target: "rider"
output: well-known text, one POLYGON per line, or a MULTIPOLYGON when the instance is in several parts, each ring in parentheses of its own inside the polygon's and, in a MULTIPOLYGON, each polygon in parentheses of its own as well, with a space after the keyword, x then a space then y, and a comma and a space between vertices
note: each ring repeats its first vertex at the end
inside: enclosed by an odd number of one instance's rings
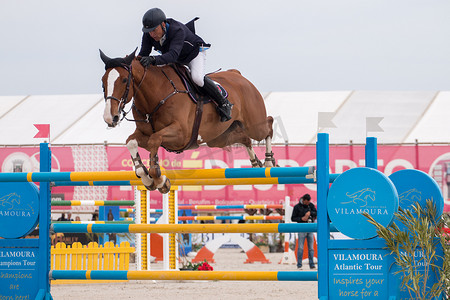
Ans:
POLYGON ((206 93, 215 100, 218 106, 218 110, 221 117, 221 121, 225 122, 231 119, 231 110, 233 105, 224 97, 215 83, 207 76, 205 76, 205 69, 206 55, 204 47, 205 43, 202 38, 195 34, 185 25, 171 18, 167 18, 162 10, 158 8, 152 8, 145 13, 142 20, 143 24, 142 32, 144 32, 139 56, 141 56, 140 63, 145 67, 152 65, 164 65, 170 63, 178 63, 188 65, 194 83, 203 88, 206 93), (150 55, 153 47, 161 52, 163 55, 153 56, 150 55))

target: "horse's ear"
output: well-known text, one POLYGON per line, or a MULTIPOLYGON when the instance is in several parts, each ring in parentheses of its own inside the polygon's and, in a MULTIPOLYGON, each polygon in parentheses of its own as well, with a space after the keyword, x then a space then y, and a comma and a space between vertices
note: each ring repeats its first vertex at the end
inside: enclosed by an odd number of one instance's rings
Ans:
POLYGON ((102 60, 105 64, 108 64, 106 63, 112 59, 108 57, 101 51, 103 50, 99 49, 100 53, 100 56, 102 60))
POLYGON ((124 60, 125 60, 125 64, 127 65, 131 65, 131 64, 135 57, 135 54, 138 48, 136 46, 136 48, 131 54, 126 56, 124 60))

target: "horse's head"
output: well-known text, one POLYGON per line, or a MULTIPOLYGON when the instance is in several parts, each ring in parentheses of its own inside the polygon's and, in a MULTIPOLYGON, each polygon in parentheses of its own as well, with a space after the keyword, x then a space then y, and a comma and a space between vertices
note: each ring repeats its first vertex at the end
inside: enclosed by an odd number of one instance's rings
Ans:
POLYGON ((104 119, 109 127, 115 127, 120 121, 120 115, 126 103, 130 101, 132 97, 132 92, 129 91, 133 89, 133 80, 131 66, 132 62, 135 57, 136 50, 124 58, 108 58, 100 49, 100 56, 105 65, 105 69, 106 71, 102 78, 102 83, 104 94, 105 102, 104 119))

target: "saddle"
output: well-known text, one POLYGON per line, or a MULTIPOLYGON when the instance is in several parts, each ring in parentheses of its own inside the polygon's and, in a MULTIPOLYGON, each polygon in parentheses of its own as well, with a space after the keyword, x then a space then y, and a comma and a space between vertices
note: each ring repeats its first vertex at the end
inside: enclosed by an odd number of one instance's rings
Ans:
MULTIPOLYGON (((188 69, 185 65, 177 64, 170 64, 171 66, 176 72, 181 79, 192 101, 197 104, 199 102, 207 103, 212 102, 217 106, 213 99, 203 91, 201 87, 197 86, 193 81, 190 73, 188 69)), ((228 93, 218 82, 214 81, 220 90, 225 99, 228 97, 228 93)))

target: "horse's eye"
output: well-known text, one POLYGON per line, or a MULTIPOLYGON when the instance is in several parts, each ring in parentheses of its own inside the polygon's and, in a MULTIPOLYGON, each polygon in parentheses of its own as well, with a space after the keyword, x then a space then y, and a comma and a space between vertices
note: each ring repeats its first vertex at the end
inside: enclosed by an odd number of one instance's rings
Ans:
POLYGON ((123 83, 126 83, 127 81, 126 77, 125 79, 124 77, 122 80, 123 83))

